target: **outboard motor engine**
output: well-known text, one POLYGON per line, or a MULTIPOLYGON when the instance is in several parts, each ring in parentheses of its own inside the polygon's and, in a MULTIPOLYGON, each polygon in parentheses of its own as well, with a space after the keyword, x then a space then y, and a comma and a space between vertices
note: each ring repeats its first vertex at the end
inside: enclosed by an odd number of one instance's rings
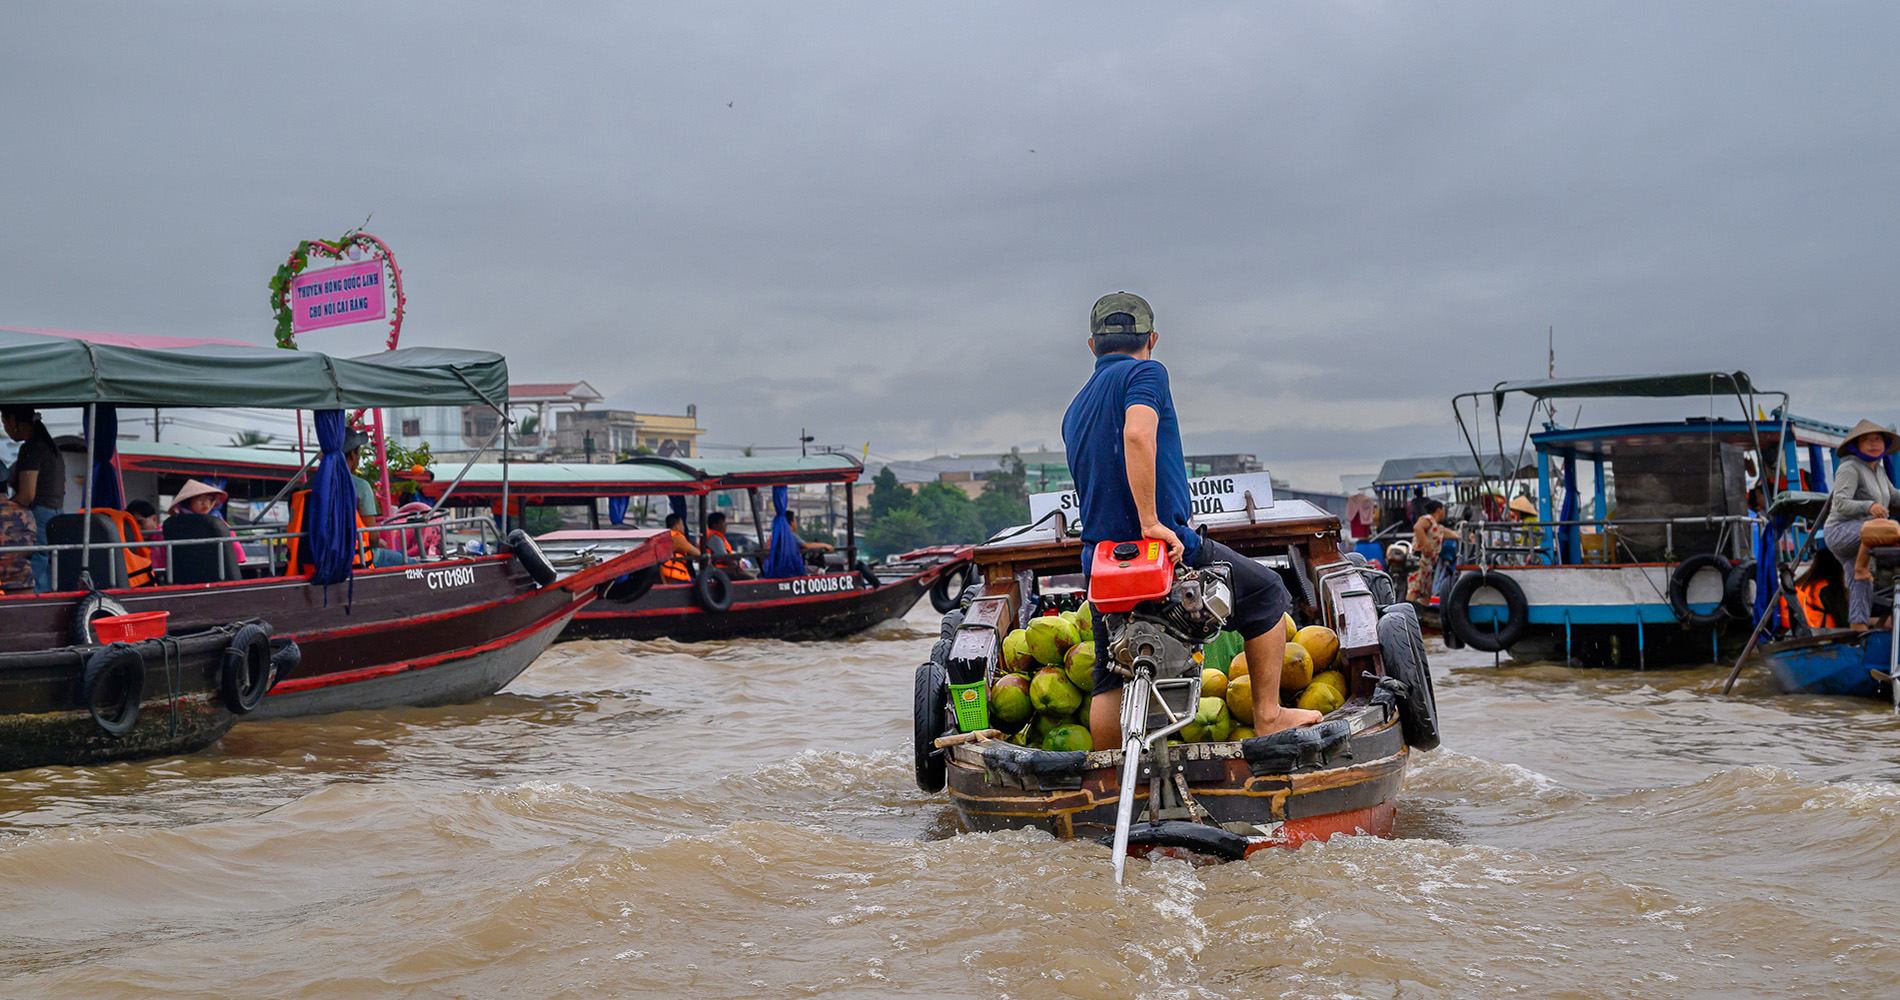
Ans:
POLYGON ((1115 882, 1122 883, 1134 803, 1134 788, 1144 757, 1149 758, 1150 809, 1155 823, 1178 822, 1181 815, 1197 821, 1203 814, 1170 764, 1166 738, 1192 723, 1199 707, 1201 675, 1193 653, 1217 635, 1232 611, 1231 567, 1224 562, 1197 569, 1175 566, 1163 542, 1145 539, 1137 542, 1100 542, 1091 561, 1089 602, 1102 616, 1101 627, 1107 629, 1108 668, 1128 678, 1123 693, 1121 722, 1124 758, 1113 847, 1115 882))

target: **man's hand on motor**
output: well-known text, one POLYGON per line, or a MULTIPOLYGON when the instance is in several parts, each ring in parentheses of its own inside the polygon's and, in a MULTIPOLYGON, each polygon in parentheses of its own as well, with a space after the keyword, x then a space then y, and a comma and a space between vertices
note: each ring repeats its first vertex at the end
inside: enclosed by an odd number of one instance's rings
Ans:
POLYGON ((1157 521, 1142 526, 1142 538, 1164 541, 1168 546, 1171 559, 1178 564, 1181 560, 1184 553, 1184 546, 1178 537, 1168 526, 1157 521))

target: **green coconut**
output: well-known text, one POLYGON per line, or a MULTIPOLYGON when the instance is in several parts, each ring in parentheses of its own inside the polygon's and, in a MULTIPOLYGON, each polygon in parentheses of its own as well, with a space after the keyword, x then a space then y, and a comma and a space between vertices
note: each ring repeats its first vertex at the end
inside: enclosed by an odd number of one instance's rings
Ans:
POLYGON ((1075 621, 1081 641, 1086 642, 1091 641, 1093 637, 1094 621, 1094 612, 1090 602, 1084 601, 1077 609, 1075 613, 1075 621))
POLYGON ((1079 643, 1069 649, 1065 659, 1065 674, 1071 683, 1084 691, 1091 691, 1093 687, 1093 671, 1096 661, 1096 650, 1093 643, 1079 643))
POLYGON ((1034 659, 1030 654, 1028 643, 1028 631, 1024 629, 1016 629, 1007 634, 1002 643, 1002 654, 1005 669, 1015 673, 1026 674, 1032 671, 1036 665, 1034 659))
POLYGON ((1080 707, 1084 695, 1081 689, 1069 682, 1060 669, 1049 667, 1038 672, 1030 682, 1029 691, 1030 700, 1039 713, 1047 715, 1070 716, 1080 707))
POLYGON ((1032 620, 1028 627, 1028 647, 1030 653, 1038 663, 1050 667, 1061 665, 1066 652, 1080 640, 1074 625, 1058 616, 1042 616, 1032 620))
POLYGON ((1045 736, 1042 743, 1042 749, 1057 752, 1071 752, 1075 751, 1088 752, 1093 750, 1092 739, 1089 730, 1082 725, 1071 724, 1058 727, 1045 736))
POLYGON ((1029 680, 1023 676, 1012 674, 1001 678, 989 689, 991 722, 1004 731, 1015 731, 1033 714, 1034 708, 1029 695, 1029 680))

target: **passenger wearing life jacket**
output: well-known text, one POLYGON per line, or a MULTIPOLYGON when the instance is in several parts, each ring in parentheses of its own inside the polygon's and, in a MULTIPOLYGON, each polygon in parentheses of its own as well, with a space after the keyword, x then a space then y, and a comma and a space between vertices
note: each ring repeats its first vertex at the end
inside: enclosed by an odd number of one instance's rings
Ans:
POLYGON ((702 552, 692 544, 683 531, 684 518, 675 512, 667 516, 665 524, 671 534, 673 555, 661 567, 662 579, 670 583, 682 583, 691 582, 693 574, 686 557, 698 557, 702 552))
POLYGON ((737 553, 724 531, 728 519, 724 513, 715 511, 707 515, 705 524, 706 532, 702 540, 704 551, 714 565, 719 567, 735 578, 753 578, 755 573, 737 553))

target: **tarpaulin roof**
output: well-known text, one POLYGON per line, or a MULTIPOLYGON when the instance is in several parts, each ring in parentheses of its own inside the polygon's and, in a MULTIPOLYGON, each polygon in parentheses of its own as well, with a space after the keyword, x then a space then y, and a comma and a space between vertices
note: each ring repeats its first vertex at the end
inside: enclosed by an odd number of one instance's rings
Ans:
POLYGON ((1611 376, 1500 382, 1491 390, 1495 406, 1502 407, 1505 395, 1520 391, 1537 399, 1566 398, 1645 397, 1673 397, 1714 395, 1744 395, 1758 392, 1745 371, 1635 376, 1611 376))
POLYGON ((507 404, 506 360, 494 353, 424 347, 408 348, 351 359, 335 358, 316 352, 268 348, 208 338, 152 337, 0 327, 0 403, 54 406, 106 403, 159 407, 250 407, 315 410, 394 406, 507 404))
MULTIPOLYGON (((1390 459, 1383 464, 1374 485, 1384 487, 1399 485, 1420 485, 1430 482, 1448 480, 1478 480, 1481 476, 1480 467, 1469 453, 1461 454, 1390 459)), ((1509 463, 1500 456, 1487 455, 1482 475, 1492 478, 1505 478, 1510 474, 1509 463)), ((1526 469, 1534 469, 1535 465, 1526 465, 1526 469)))
POLYGON ((795 458, 782 457, 697 458, 641 456, 623 460, 624 465, 671 466, 708 481, 711 489, 721 489, 784 484, 855 482, 861 474, 862 464, 849 455, 826 453, 795 458))
MULTIPOLYGON (((510 463, 507 467, 509 490, 516 495, 587 497, 627 495, 698 494, 706 491, 706 486, 692 472, 661 465, 530 463, 510 463)), ((474 463, 455 490, 455 497, 481 497, 500 496, 503 480, 502 463, 474 463)), ((434 497, 444 493, 461 470, 460 463, 442 462, 430 470, 434 480, 423 487, 424 494, 434 497)))

